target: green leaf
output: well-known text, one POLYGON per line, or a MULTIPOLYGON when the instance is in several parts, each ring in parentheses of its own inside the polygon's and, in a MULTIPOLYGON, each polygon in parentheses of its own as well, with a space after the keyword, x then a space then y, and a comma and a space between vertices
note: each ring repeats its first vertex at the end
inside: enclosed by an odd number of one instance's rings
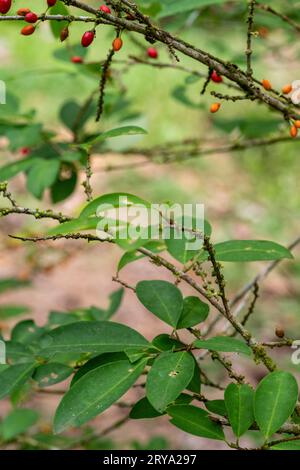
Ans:
POLYGON ((226 389, 224 394, 225 402, 227 413, 232 429, 234 433, 238 438, 242 436, 250 427, 254 421, 254 411, 253 407, 254 397, 254 390, 248 385, 244 384, 240 384, 230 383, 226 389))
POLYGON ((25 432, 32 426, 37 422, 39 415, 36 411, 29 409, 16 409, 11 412, 3 419, 1 429, 4 440, 8 441, 25 432))
MULTIPOLYGON (((173 351, 179 348, 184 348, 184 344, 170 336, 166 334, 161 334, 153 339, 152 343, 153 347, 163 352, 168 351, 173 351)), ((190 382, 187 387, 187 390, 191 391, 194 393, 200 393, 201 388, 201 384, 200 369, 196 360, 192 354, 190 354, 194 361, 194 371, 193 376, 190 382)))
POLYGON ((225 417, 227 416, 227 410, 225 405, 225 401, 220 399, 215 399, 217 400, 212 400, 205 402, 205 406, 207 409, 209 411, 215 414, 225 417))
POLYGON ((10 362, 17 363, 21 363, 33 361, 34 359, 33 353, 29 347, 25 345, 15 341, 8 341, 4 344, 6 344, 6 357, 10 362))
POLYGON ((180 85, 175 87, 172 91, 172 97, 177 101, 185 106, 186 106, 192 109, 196 109, 198 110, 202 108, 203 110, 204 106, 203 102, 196 102, 194 96, 191 98, 188 96, 187 91, 188 91, 187 87, 183 85, 180 85))
MULTIPOLYGON (((69 10, 62 2, 58 1, 55 6, 51 7, 49 11, 49 14, 54 15, 59 15, 68 16, 69 14, 69 10)), ((67 21, 58 21, 52 20, 54 21, 50 21, 50 24, 51 30, 55 38, 59 38, 61 30, 69 24, 67 21)))
POLYGON ((164 413, 159 412, 152 406, 147 397, 144 397, 138 401, 133 407, 130 412, 130 418, 133 419, 149 419, 158 417, 163 415, 164 413))
POLYGON ((149 351, 144 349, 138 348, 128 348, 125 350, 125 354, 132 364, 142 358, 148 357, 149 359, 149 351))
POLYGON ((54 362, 50 363, 39 366, 35 371, 33 378, 38 384, 41 388, 45 387, 50 386, 63 381, 69 377, 73 372, 73 368, 61 363, 54 362))
POLYGON ((173 418, 169 421, 177 427, 182 430, 193 435, 212 439, 221 440, 225 439, 222 427, 221 425, 211 420, 208 413, 204 410, 200 408, 190 405, 175 405, 171 406, 167 409, 167 413, 173 418))
POLYGON ((160 334, 153 339, 152 344, 154 347, 161 351, 171 351, 175 349, 182 348, 184 348, 184 344, 169 335, 165 334, 160 334))
POLYGON ((32 374, 36 366, 36 364, 32 362, 28 362, 23 364, 12 365, 0 372, 0 400, 14 391, 20 386, 23 385, 32 374))
POLYGON ((192 327, 206 320, 209 313, 209 307, 207 303, 202 302, 199 298, 194 296, 190 296, 183 299, 183 310, 180 317, 177 325, 177 329, 188 328, 192 327))
POLYGON ((147 134, 147 131, 137 126, 125 126, 123 127, 117 128, 104 132, 95 138, 94 138, 83 144, 81 144, 81 148, 88 149, 92 146, 101 142, 103 142, 107 139, 127 135, 132 135, 147 134))
POLYGON ((21 172, 26 171, 31 167, 36 160, 36 158, 34 157, 29 157, 24 159, 13 162, 3 166, 0 169, 0 182, 7 181, 21 172))
POLYGON ((134 195, 127 193, 113 193, 109 194, 106 194, 95 199, 88 204, 87 205, 80 214, 80 218, 86 218, 95 215, 100 216, 101 212, 106 210, 109 208, 116 208, 129 207, 137 205, 142 205, 146 207, 150 207, 150 203, 134 195))
POLYGON ((263 137, 274 132, 278 131, 280 127, 280 119, 276 118, 270 118, 270 116, 264 114, 260 117, 257 113, 253 114, 247 113, 247 117, 240 117, 240 114, 236 114, 234 118, 223 118, 220 116, 216 116, 216 119, 214 119, 214 125, 217 129, 221 129, 225 133, 228 135, 233 132, 237 133, 237 132, 245 138, 254 138, 263 137))
POLYGON ((74 165, 68 164, 67 167, 68 170, 66 178, 59 175, 55 182, 53 184, 50 189, 51 200, 55 204, 64 200, 70 196, 76 188, 77 180, 77 173, 74 165))
POLYGON ((44 333, 44 329, 36 326, 33 320, 25 320, 16 324, 12 331, 11 336, 11 340, 19 342, 23 344, 31 344, 35 341, 44 333))
POLYGON ((66 127, 73 131, 75 126, 78 129, 82 130, 84 125, 91 116, 94 110, 93 107, 94 107, 92 102, 87 109, 84 109, 84 104, 80 105, 75 101, 71 100, 65 102, 60 110, 60 120, 64 123, 66 127))
POLYGON ((155 16, 161 11, 161 7, 162 8, 159 0, 155 1, 146 2, 146 5, 145 6, 143 1, 143 5, 140 6, 140 9, 145 15, 150 16, 155 16))
POLYGON ((8 278, 4 279, 1 279, 0 282, 0 292, 1 294, 6 291, 9 290, 14 289, 12 290, 19 288, 26 287, 30 285, 30 282, 26 280, 20 280, 16 278, 8 278))
POLYGON ((187 390, 191 391, 194 393, 195 393, 199 394, 201 390, 201 373, 200 368, 195 357, 190 353, 190 354, 194 361, 194 371, 193 376, 190 382, 187 387, 187 390))
POLYGON ((170 228, 170 235, 165 241, 168 252, 178 261, 183 264, 185 264, 197 255, 197 251, 193 250, 187 250, 188 243, 192 243, 195 239, 188 239, 189 234, 185 235, 184 231, 174 228, 170 228))
POLYGON ((108 320, 116 313, 119 308, 121 304, 124 293, 124 288, 121 288, 111 293, 109 297, 110 302, 109 306, 106 310, 96 307, 90 307, 89 311, 94 319, 103 321, 104 320, 108 320))
POLYGON ((181 292, 175 285, 165 281, 154 280, 152 281, 142 281, 137 284, 136 289, 136 293, 139 300, 146 308, 163 321, 175 328, 181 315, 183 304, 183 297, 181 292))
POLYGON ((299 441, 283 442, 270 447, 270 449, 275 450, 300 450, 300 439, 299 437, 299 441))
POLYGON ((177 227, 168 229, 169 232, 165 238, 165 242, 168 252, 177 260, 183 264, 185 264, 192 259, 197 256, 203 245, 203 240, 198 238, 189 231, 193 229, 199 232, 199 227, 203 226, 204 233, 210 237, 211 231, 211 225, 205 220, 200 220, 195 218, 187 217, 183 218, 182 217, 175 219, 177 227), (190 229, 184 231, 183 228, 190 229))
POLYGON ((294 257, 288 249, 276 243, 270 241, 250 240, 233 240, 220 243, 214 245, 216 259, 220 261, 229 262, 250 262, 254 261, 277 260, 286 258, 291 259, 294 257))
POLYGON ((55 227, 54 227, 48 231, 49 235, 57 235, 77 232, 94 229, 96 229, 99 223, 100 219, 95 217, 87 218, 81 217, 76 219, 75 219, 62 223, 55 227))
POLYGON ((84 364, 76 373, 73 378, 71 382, 71 387, 84 375, 94 369, 102 365, 122 360, 126 360, 127 358, 125 353, 121 352, 116 352, 118 353, 105 353, 97 356, 91 359, 84 364))
POLYGON ((136 381, 143 371, 146 364, 147 360, 142 360, 133 365, 129 361, 125 360, 100 366, 84 375, 65 395, 59 405, 56 412, 54 422, 54 429, 56 433, 60 433, 69 426, 80 426, 97 415, 103 412, 126 393, 136 381))
POLYGON ((41 354, 53 354, 66 352, 81 353, 93 352, 95 353, 116 352, 123 351, 127 348, 134 347, 143 347, 147 348, 149 344, 145 338, 136 331, 124 325, 112 322, 102 321, 82 321, 61 326, 44 335, 40 340, 39 344, 42 349, 41 354))
POLYGON ((298 387, 296 379, 289 372, 279 371, 275 371, 263 378, 256 390, 254 400, 254 412, 256 421, 261 431, 267 440, 271 436, 285 423, 292 413, 296 404, 298 396, 298 387))
POLYGON ((12 151, 16 151, 22 147, 28 147, 32 148, 39 144, 43 141, 43 134, 42 136, 43 129, 41 124, 31 124, 29 125, 19 126, 15 128, 8 128, 5 133, 10 142, 9 146, 12 151))
MULTIPOLYGON (((123 254, 118 264, 118 273, 122 269, 128 264, 143 258, 146 256, 136 251, 128 251, 123 254)), ((161 241, 149 241, 143 245, 145 249, 146 248, 154 253, 159 253, 165 250, 165 246, 163 242, 161 241)))
POLYGON ((153 365, 148 374, 147 378, 146 387, 147 397, 152 406, 159 412, 163 412, 171 402, 173 402, 189 384, 193 376, 194 370, 194 359, 190 354, 185 351, 180 352, 167 352, 161 355, 154 361, 153 365))
POLYGON ((203 349, 207 349, 211 351, 230 352, 240 353, 242 354, 251 355, 251 349, 242 341, 234 338, 223 336, 219 336, 205 340, 197 340, 193 343, 195 347, 203 349))
POLYGON ((120 306, 123 298, 124 292, 124 288, 121 287, 121 288, 111 293, 109 296, 110 303, 108 308, 106 312, 106 319, 110 319, 109 318, 116 313, 120 306))
MULTIPOLYGON (((68 47, 61 47, 61 44, 58 49, 54 50, 53 55, 55 59, 63 62, 67 62, 70 66, 76 69, 76 73, 80 72, 81 70, 81 66, 85 64, 80 64, 79 68, 78 64, 74 64, 70 63, 70 60, 72 56, 79 56, 83 58, 84 60, 88 53, 88 49, 81 46, 81 44, 75 43, 74 45, 74 43, 68 47)), ((72 79, 74 77, 74 73, 70 71, 68 79, 72 79)), ((64 72, 66 74, 68 73, 65 69, 64 72)))
POLYGON ((35 159, 34 164, 30 167, 27 178, 27 189, 39 200, 43 195, 44 190, 52 185, 55 181, 58 175, 60 164, 59 160, 53 159, 35 159))
MULTIPOLYGON (((165 412, 160 413, 152 406, 147 397, 144 397, 135 404, 131 410, 130 415, 130 419, 148 419, 155 418, 161 416, 165 414, 165 412)), ((174 404, 189 404, 194 398, 190 395, 186 394, 182 394, 175 400, 174 404)))
POLYGON ((74 314, 70 312, 65 313, 63 312, 51 311, 49 314, 48 318, 48 322, 52 327, 56 327, 67 324, 75 322, 80 320, 77 315, 74 314))
POLYGON ((187 2, 182 2, 182 0, 161 0, 161 5, 162 3, 163 8, 159 16, 161 18, 188 11, 199 8, 205 7, 211 5, 224 3, 228 0, 190 0, 187 2))
POLYGON ((4 305, 0 306, 0 319, 4 319, 13 317, 25 314, 29 312, 30 310, 27 306, 15 305, 4 305))
MULTIPOLYGON (((122 221, 121 219, 113 222, 112 229, 112 233, 117 232, 113 236, 115 241, 122 249, 127 251, 130 250, 134 251, 148 243, 152 235, 152 227, 149 226, 136 225, 122 221), (131 229, 134 231, 131 234, 131 229)), ((153 227, 154 231, 157 229, 157 225, 153 227)))

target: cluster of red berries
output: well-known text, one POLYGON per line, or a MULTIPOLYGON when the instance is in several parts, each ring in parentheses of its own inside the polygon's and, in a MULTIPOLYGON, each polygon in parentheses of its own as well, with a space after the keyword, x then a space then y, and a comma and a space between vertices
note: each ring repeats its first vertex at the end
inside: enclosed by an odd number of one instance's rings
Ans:
MULTIPOLYGON (((24 21, 30 24, 25 26, 21 29, 21 34, 25 36, 31 35, 35 32, 37 20, 39 19, 37 14, 33 12, 28 8, 20 8, 17 12, 18 15, 24 17, 24 21)), ((81 45, 86 48, 91 45, 95 38, 95 30, 91 30, 84 33, 81 39, 81 45)), ((8 13, 12 5, 12 0, 0 0, 0 13, 4 14, 8 13)), ((112 43, 113 51, 118 52, 122 48, 123 42, 120 36, 117 36, 112 43)), ((147 48, 147 56, 153 59, 158 59, 158 51, 153 47, 147 48)), ((64 41, 69 36, 69 32, 68 27, 62 29, 60 36, 61 41, 64 41)), ((106 5, 100 5, 99 10, 103 13, 108 15, 112 13, 111 12, 110 8, 106 5)), ((83 59, 79 56, 75 56, 70 59, 74 63, 82 63, 83 59)), ((48 8, 55 6, 57 0, 46 0, 48 8)), ((133 18, 127 18, 130 19, 135 19, 133 18)))
MULTIPOLYGON (((30 10, 29 8, 20 8, 17 12, 18 16, 23 16, 25 21, 30 24, 26 26, 21 29, 21 34, 27 36, 32 35, 35 31, 36 27, 32 25, 35 24, 38 20, 38 15, 30 10)), ((57 0, 47 0, 47 4, 49 8, 55 6, 57 0)), ((1 13, 3 12, 1 8, 1 4, 7 2, 7 0, 0 0, 0 9, 1 13)))
MULTIPOLYGON (((95 30, 89 30, 91 31, 86 31, 83 35, 81 39, 81 45, 86 48, 90 46, 94 40, 96 35, 95 30)), ((123 43, 122 39, 119 36, 114 39, 112 45, 115 52, 119 51, 122 47, 123 43)), ((107 14, 111 14, 111 11, 109 7, 105 5, 101 5, 99 9, 103 13, 107 14)), ((79 56, 74 56, 70 59, 74 63, 82 63, 83 59, 79 56)), ((68 32, 67 35, 64 29, 61 34, 61 40, 63 41, 68 36, 68 32)))

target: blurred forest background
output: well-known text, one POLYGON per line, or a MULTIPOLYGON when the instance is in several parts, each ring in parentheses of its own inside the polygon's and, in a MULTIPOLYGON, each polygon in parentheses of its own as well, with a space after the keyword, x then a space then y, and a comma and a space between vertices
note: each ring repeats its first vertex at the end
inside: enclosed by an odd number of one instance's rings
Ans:
MULTIPOLYGON (((279 130, 288 133, 288 127, 281 117, 256 103, 224 103, 218 115, 212 116, 208 111, 213 98, 208 94, 200 96, 204 79, 169 68, 158 68, 140 64, 126 65, 129 56, 136 56, 146 60, 147 43, 126 31, 123 36, 124 46, 116 59, 108 86, 106 108, 100 124, 90 121, 91 130, 101 131, 132 123, 147 129, 149 135, 111 139, 106 144, 108 155, 104 152, 94 157, 92 184, 96 195, 117 191, 130 192, 154 202, 204 203, 207 218, 213 226, 213 241, 237 238, 272 240, 286 245, 300 234, 299 212, 300 200, 299 182, 300 166, 298 143, 290 142, 228 154, 214 154, 174 164, 152 164, 107 172, 107 167, 140 161, 144 158, 120 155, 119 151, 128 147, 145 147, 193 138, 201 139, 210 147, 243 137, 270 137, 279 130)), ((111 293, 120 287, 112 281, 121 252, 118 247, 71 241, 48 242, 39 244, 21 243, 9 238, 8 234, 35 233, 46 224, 27 217, 13 215, 0 221, 0 324, 3 337, 20 318, 33 318, 41 325, 51 311, 69 312, 94 306, 106 308, 111 293), (4 279, 21 280, 19 288, 7 289, 4 279)), ((7 106, 0 106, 0 117, 12 112, 18 114, 33 112, 33 121, 43 123, 46 128, 68 140, 69 132, 60 119, 60 110, 66 101, 75 100, 81 104, 97 86, 97 74, 70 62, 69 57, 79 52, 72 45, 79 44, 86 25, 72 24, 70 45, 62 45, 53 37, 48 24, 42 25, 32 37, 21 37, 19 23, 0 22, 0 79, 6 82, 9 100, 7 106)), ((231 1, 160 19, 165 28, 207 51, 242 66, 245 62, 246 1, 231 1)), ((253 66, 255 76, 260 79, 268 78, 277 89, 299 78, 300 52, 297 33, 277 18, 258 10, 255 21, 256 36, 253 41, 253 66)), ((263 284, 255 315, 250 321, 250 328, 259 331, 259 338, 274 340, 274 330, 277 325, 283 325, 288 336, 296 337, 299 330, 300 266, 298 250, 295 262, 283 262, 263 284)), ((117 430, 101 442, 94 443, 95 447, 156 448, 199 448, 199 440, 168 426, 167 419, 161 417, 161 425, 155 420, 129 422, 126 429, 117 430)), ((141 308, 133 293, 126 291, 115 318, 137 327, 148 338, 161 331, 160 321, 141 308)), ((229 293, 234 293, 255 275, 265 265, 260 263, 242 264, 228 263, 225 267, 229 293)), ((51 429, 51 418, 60 396, 45 393, 31 401, 31 406, 41 414, 35 429, 46 436, 51 429)), ((123 269, 122 277, 131 285, 143 278, 168 278, 165 272, 160 272, 145 259, 123 269)), ((52 207, 47 193, 41 203, 27 192, 23 175, 19 175, 10 182, 10 188, 21 204, 27 207, 52 207)), ((88 62, 104 60, 113 37, 112 28, 99 27, 94 45, 88 50, 88 62)), ((83 190, 78 181, 77 190, 65 201, 56 205, 54 210, 76 214, 85 201, 83 190)), ((268 3, 300 22, 300 2, 277 0, 268 3)), ((5 137, 0 139, 1 166, 20 156, 17 142, 13 152, 5 137)), ((106 427, 122 410, 109 410, 95 420, 99 429, 106 427)), ((281 348, 277 353, 280 361, 297 374, 299 367, 291 365, 290 351, 281 348)), ((181 65, 207 74, 204 67, 182 57, 181 65)), ((15 3, 41 12, 41 1, 27 0, 15 3)), ((166 48, 158 46, 159 62, 172 63, 166 48)), ((222 448, 223 444, 201 440, 201 447, 222 448)), ((208 89, 227 93, 224 85, 211 83, 208 89)), ((5 416, 10 406, 8 402, 0 402, 0 416, 5 416)), ((14 400, 29 399, 25 388, 14 400)), ((66 437, 48 438, 51 446, 62 445, 56 441, 66 437)), ((213 374, 224 374, 220 370, 212 365, 213 374)), ((260 380, 253 369, 253 382, 260 380)), ((85 1, 98 6, 99 1, 85 1)), ((63 388, 61 383, 52 390, 63 388)))

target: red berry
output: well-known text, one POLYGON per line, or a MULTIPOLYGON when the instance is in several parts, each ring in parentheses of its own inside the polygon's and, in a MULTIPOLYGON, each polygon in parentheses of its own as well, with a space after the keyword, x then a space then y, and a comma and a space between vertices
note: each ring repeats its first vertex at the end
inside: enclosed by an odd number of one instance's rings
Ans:
POLYGON ((71 62, 77 64, 83 63, 83 61, 82 57, 78 56, 74 56, 71 58, 71 62))
POLYGON ((87 47, 93 42, 95 35, 94 31, 88 31, 84 33, 81 40, 81 43, 83 47, 87 47))
POLYGON ((62 29, 60 33, 60 38, 61 42, 65 41, 68 37, 69 35, 69 31, 68 27, 66 27, 62 29))
POLYGON ((56 0, 47 0, 47 3, 49 7, 51 7, 55 5, 56 4, 56 0))
POLYGON ((105 5, 101 5, 99 9, 104 13, 109 14, 111 14, 111 11, 109 7, 105 5))
POLYGON ((122 47, 123 46, 123 42, 121 38, 120 37, 116 37, 118 38, 115 38, 112 44, 113 48, 113 49, 115 52, 119 51, 122 47))
POLYGON ((31 153, 31 149, 28 147, 21 147, 19 150, 20 154, 23 156, 27 156, 31 153))
POLYGON ((20 16, 24 16, 28 13, 30 13, 30 9, 28 8, 21 8, 17 11, 17 15, 20 16))
POLYGON ((25 19, 26 22, 31 23, 36 23, 37 19, 38 21, 38 16, 34 13, 32 12, 30 12, 26 14, 24 19, 25 19))
POLYGON ((149 57, 154 59, 158 58, 158 52, 156 48, 153 48, 151 47, 147 49, 147 53, 149 57))
POLYGON ((27 36, 32 35, 34 33, 35 29, 36 28, 32 25, 28 25, 28 26, 23 27, 21 31, 21 34, 27 36))
POLYGON ((5 14, 10 10, 12 2, 12 0, 0 0, 0 13, 5 14))
POLYGON ((220 76, 214 69, 211 75, 211 80, 216 83, 221 83, 223 80, 222 76, 220 76))

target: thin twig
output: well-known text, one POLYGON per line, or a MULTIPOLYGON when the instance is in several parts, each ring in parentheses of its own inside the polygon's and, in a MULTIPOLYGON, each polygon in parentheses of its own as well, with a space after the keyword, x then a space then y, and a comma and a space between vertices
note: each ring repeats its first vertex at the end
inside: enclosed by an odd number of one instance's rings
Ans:
POLYGON ((109 52, 107 57, 102 67, 102 72, 101 79, 99 85, 99 97, 97 111, 96 118, 96 122, 99 122, 103 112, 104 108, 105 87, 108 79, 109 73, 109 69, 115 52, 112 48, 109 52))
MULTIPOLYGON (((256 7, 257 5, 257 8, 268 13, 270 13, 275 16, 279 18, 291 26, 298 32, 300 32, 300 25, 293 20, 289 17, 288 16, 277 11, 275 9, 268 5, 262 4, 258 2, 257 1, 256 7)), ((285 7, 287 5, 286 3, 285 7)))
POLYGON ((249 0, 248 3, 248 11, 247 22, 248 26, 247 35, 247 46, 245 54, 246 52, 247 71, 247 75, 250 81, 252 79, 253 71, 251 61, 251 57, 253 52, 252 49, 253 24, 254 22, 254 15, 256 3, 256 0, 249 0))
POLYGON ((86 177, 84 182, 82 184, 84 188, 84 191, 86 195, 86 198, 88 202, 92 200, 93 199, 92 192, 93 192, 92 187, 90 181, 92 176, 91 161, 91 157, 89 153, 87 153, 86 156, 85 173, 86 177))

